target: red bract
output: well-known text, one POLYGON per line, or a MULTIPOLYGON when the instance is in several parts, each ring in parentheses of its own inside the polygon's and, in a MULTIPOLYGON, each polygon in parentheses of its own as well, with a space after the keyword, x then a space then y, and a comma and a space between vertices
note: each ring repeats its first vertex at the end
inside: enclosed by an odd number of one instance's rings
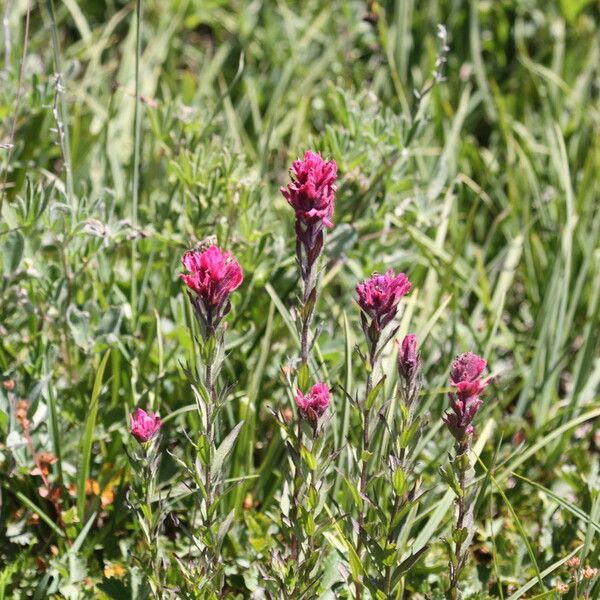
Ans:
POLYGON ((186 285, 198 295, 207 310, 213 310, 222 306, 228 299, 231 293, 239 287, 243 280, 242 270, 238 262, 230 252, 224 252, 214 245, 203 251, 190 251, 183 256, 182 263, 189 273, 180 275, 186 285))
POLYGON ((470 352, 466 352, 457 356, 453 362, 451 367, 450 380, 451 385, 456 386, 461 382, 470 382, 478 379, 486 368, 487 362, 482 358, 470 352))
POLYGON ((385 327, 396 315, 398 305, 402 297, 410 291, 411 284, 406 275, 400 272, 396 277, 390 268, 384 275, 375 274, 365 281, 357 285, 357 302, 363 310, 375 323, 378 329, 385 327))
POLYGON ((417 339, 415 334, 407 334, 399 345, 398 365, 400 373, 407 381, 413 378, 420 365, 420 358, 417 349, 417 339))
POLYGON ((491 379, 482 380, 481 376, 487 364, 484 359, 472 353, 468 352, 460 355, 453 361, 450 376, 450 383, 455 389, 450 395, 450 411, 446 413, 443 419, 451 432, 459 443, 467 443, 474 430, 472 422, 483 401, 480 397, 491 379))
POLYGON ((331 401, 331 395, 328 387, 325 383, 319 382, 312 387, 308 394, 304 395, 300 390, 297 391, 295 401, 303 418, 307 418, 313 424, 324 414, 331 401))
POLYGON ((161 422, 158 414, 147 412, 140 408, 139 407, 131 417, 130 433, 135 437, 138 442, 143 443, 147 442, 155 437, 158 433, 161 426, 161 422))
POLYGON ((281 192, 290 205, 294 208, 297 220, 310 225, 321 223, 328 227, 332 227, 331 218, 333 214, 335 199, 337 168, 335 161, 325 161, 318 152, 306 151, 303 159, 294 161, 290 170, 292 181, 286 188, 281 187, 281 192))

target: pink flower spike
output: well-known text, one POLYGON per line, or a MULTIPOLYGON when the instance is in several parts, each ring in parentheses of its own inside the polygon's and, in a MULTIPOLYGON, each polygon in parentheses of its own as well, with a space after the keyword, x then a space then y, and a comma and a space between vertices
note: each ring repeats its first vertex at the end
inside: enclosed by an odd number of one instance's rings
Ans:
POLYGON ((296 391, 295 401, 303 418, 307 418, 311 423, 315 423, 317 419, 323 415, 327 409, 331 401, 331 395, 328 387, 324 382, 319 382, 313 386, 306 396, 299 390, 296 391))
POLYGON ((452 434, 460 444, 470 444, 470 439, 474 431, 473 420, 483 401, 480 396, 490 382, 490 378, 482 381, 481 376, 487 365, 484 359, 472 353, 468 352, 456 357, 451 366, 450 383, 455 389, 450 394, 450 411, 446 413, 443 419, 452 434))
POLYGON ((335 161, 324 161, 320 154, 312 151, 306 151, 303 159, 294 161, 290 170, 291 182, 286 188, 282 187, 280 191, 295 211, 296 219, 307 225, 312 225, 321 223, 328 227, 334 226, 331 220, 334 211, 336 187, 337 167, 335 161))
POLYGON ((396 276, 391 268, 384 275, 375 274, 365 281, 357 285, 356 289, 357 295, 357 302, 366 314, 373 319, 379 329, 383 328, 395 317, 400 299, 410 291, 412 285, 404 273, 400 273, 396 276))
POLYGON ((195 292, 208 310, 218 309, 225 304, 232 292, 240 286, 243 280, 242 270, 236 258, 229 252, 225 252, 214 245, 203 251, 189 251, 182 257, 182 264, 189 273, 180 275, 187 287, 195 292))
POLYGON ((399 344, 398 367, 400 373, 406 381, 412 381, 420 367, 421 363, 417 347, 417 339, 415 334, 408 334, 403 339, 401 344, 399 344))
POLYGON ((456 386, 462 382, 471 382, 477 380, 481 375, 487 366, 487 362, 482 358, 477 355, 470 352, 466 352, 456 357, 451 366, 450 379, 451 385, 456 386))
POLYGON ((161 425, 161 421, 157 413, 147 412, 140 408, 139 407, 131 417, 130 433, 135 437, 138 442, 145 443, 154 438, 159 432, 161 425))

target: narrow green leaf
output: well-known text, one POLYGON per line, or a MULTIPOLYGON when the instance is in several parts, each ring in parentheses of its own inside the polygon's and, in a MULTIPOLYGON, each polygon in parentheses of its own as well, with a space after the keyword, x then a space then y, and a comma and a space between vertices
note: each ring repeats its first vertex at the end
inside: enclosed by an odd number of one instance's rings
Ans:
POLYGON ((545 591, 545 587, 541 573, 534 553, 526 533, 516 512, 496 479, 489 471, 478 456, 478 461, 495 486, 512 516, 516 526, 526 547, 529 556, 534 568, 539 586, 542 593, 545 591))
POLYGON ((81 450, 82 456, 79 471, 79 477, 77 493, 77 508, 80 521, 84 520, 85 514, 86 488, 86 482, 89 476, 92 448, 99 403, 99 398, 105 369, 111 350, 107 350, 101 360, 96 374, 91 397, 89 410, 81 443, 81 450))
POLYGON ((298 388, 305 394, 308 390, 310 379, 309 368, 307 363, 301 363, 301 364, 298 370, 298 374, 297 378, 298 380, 298 388))
POLYGON ((428 549, 430 547, 427 545, 421 548, 402 561, 398 567, 393 571, 392 580, 392 589, 396 587, 401 577, 411 569, 418 561, 428 549))
POLYGON ((374 404, 379 394, 382 389, 385 382, 386 376, 384 375, 373 388, 367 397, 365 403, 365 409, 370 410, 374 404))
POLYGON ((15 495, 20 501, 21 503, 39 516, 59 537, 64 537, 64 533, 52 519, 39 507, 21 492, 16 492, 15 495))
POLYGON ((245 421, 241 421, 235 426, 225 438, 215 452, 212 464, 213 477, 218 477, 224 462, 231 452, 242 427, 245 421))
POLYGON ((312 453, 303 445, 301 449, 301 454, 304 460, 308 467, 311 471, 315 471, 317 467, 317 463, 316 459, 312 453))

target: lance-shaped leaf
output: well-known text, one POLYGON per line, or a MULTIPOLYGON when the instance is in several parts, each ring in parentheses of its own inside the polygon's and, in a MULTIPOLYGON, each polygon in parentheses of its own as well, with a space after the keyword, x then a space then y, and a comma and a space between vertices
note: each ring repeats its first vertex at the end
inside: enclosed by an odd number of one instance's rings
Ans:
POLYGON ((371 409, 385 382, 386 377, 385 374, 373 388, 367 397, 365 403, 365 407, 367 410, 371 409))
POLYGON ((215 452, 213 462, 212 464, 213 476, 216 480, 218 476, 225 460, 228 457, 232 450, 235 442, 243 425, 244 421, 240 421, 225 438, 215 452))

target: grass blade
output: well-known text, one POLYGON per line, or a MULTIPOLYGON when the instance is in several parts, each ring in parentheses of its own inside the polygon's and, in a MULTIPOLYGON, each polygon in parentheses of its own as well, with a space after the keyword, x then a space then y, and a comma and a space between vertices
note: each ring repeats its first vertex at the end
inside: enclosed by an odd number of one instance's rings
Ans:
POLYGON ((77 508, 80 521, 83 522, 85 515, 86 487, 86 482, 89 476, 90 468, 90 462, 94 437, 94 431, 98 412, 99 400, 103 377, 107 362, 110 355, 110 350, 107 350, 102 358, 96 374, 90 401, 90 407, 86 422, 81 445, 81 461, 79 471, 79 479, 77 493, 77 508))

